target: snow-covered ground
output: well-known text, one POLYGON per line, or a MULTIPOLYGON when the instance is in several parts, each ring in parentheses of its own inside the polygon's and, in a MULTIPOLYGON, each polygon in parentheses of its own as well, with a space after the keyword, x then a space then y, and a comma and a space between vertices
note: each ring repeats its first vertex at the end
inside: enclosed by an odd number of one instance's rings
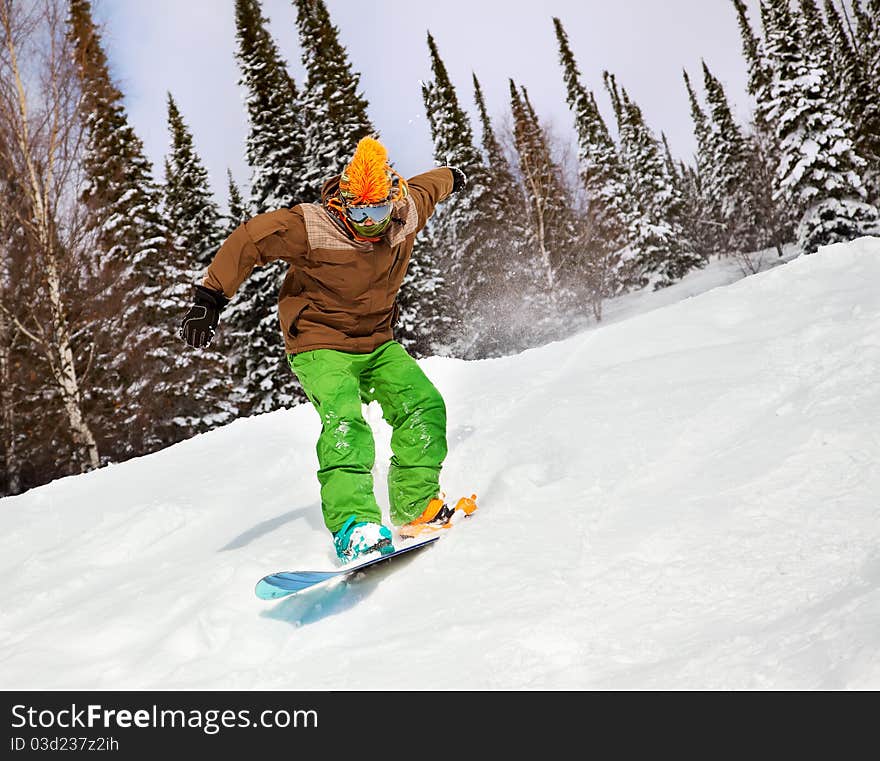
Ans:
MULTIPOLYGON (((268 604, 253 597, 254 582, 270 570, 333 567, 331 542, 321 523, 314 446, 320 422, 309 406, 243 420, 147 457, 62 480, 0 503, 0 689, 879 689, 880 668, 880 239, 862 238, 739 280, 730 262, 718 263, 661 294, 643 294, 608 306, 608 324, 518 356, 472 363, 436 357, 422 363, 448 400, 450 431, 443 486, 451 497, 477 492, 479 512, 431 548, 320 593, 268 604)), ((377 493, 383 504, 390 433, 374 405, 366 411, 377 436, 377 493)))

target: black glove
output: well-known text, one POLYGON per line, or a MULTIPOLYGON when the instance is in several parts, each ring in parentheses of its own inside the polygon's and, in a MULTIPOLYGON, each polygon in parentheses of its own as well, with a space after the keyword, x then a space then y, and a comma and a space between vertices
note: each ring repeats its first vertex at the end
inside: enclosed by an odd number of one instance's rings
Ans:
POLYGON ((467 183, 467 178, 463 171, 457 168, 458 167, 446 166, 451 172, 453 176, 453 185, 452 192, 455 193, 465 187, 467 183))
POLYGON ((224 294, 202 286, 194 286, 195 293, 194 304, 185 316, 181 327, 180 336, 189 345, 195 348, 200 348, 208 346, 213 338, 219 319, 220 313, 229 301, 224 294))

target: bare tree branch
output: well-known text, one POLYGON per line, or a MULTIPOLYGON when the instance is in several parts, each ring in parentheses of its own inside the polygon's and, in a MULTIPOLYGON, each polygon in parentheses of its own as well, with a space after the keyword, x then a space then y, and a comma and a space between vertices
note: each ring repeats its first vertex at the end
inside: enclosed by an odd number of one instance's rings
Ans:
POLYGON ((67 297, 72 270, 71 251, 62 244, 60 223, 67 183, 58 179, 73 176, 76 157, 68 152, 68 141, 78 142, 76 110, 70 104, 76 78, 73 67, 64 61, 72 60, 62 20, 60 0, 42 0, 39 17, 22 17, 18 7, 7 0, 0 0, 0 26, 5 50, 0 63, 8 75, 0 79, 0 95, 3 105, 0 115, 5 153, 3 164, 21 191, 23 199, 12 211, 20 225, 45 289, 45 299, 28 307, 37 325, 48 323, 48 330, 29 331, 18 315, 4 305, 2 310, 40 350, 49 367, 62 401, 71 435, 77 450, 75 458, 88 467, 99 467, 100 459, 96 440, 82 409, 82 381, 77 369, 68 316, 67 297), (29 98, 19 50, 37 51, 29 62, 36 66, 42 86, 29 98), (21 32, 30 28, 31 36, 21 32))
POLYGON ((6 307, 2 300, 0 300, 0 309, 9 319, 13 325, 30 340, 42 347, 44 350, 48 348, 49 342, 44 338, 38 336, 29 330, 20 320, 17 315, 6 307))

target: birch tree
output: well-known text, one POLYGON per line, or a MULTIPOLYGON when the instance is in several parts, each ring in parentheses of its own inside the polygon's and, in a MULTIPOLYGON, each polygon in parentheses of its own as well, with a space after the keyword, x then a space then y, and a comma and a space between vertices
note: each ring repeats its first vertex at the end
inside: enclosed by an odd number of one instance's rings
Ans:
POLYGON ((70 263, 73 207, 70 190, 76 179, 76 154, 81 134, 76 113, 78 91, 61 8, 56 0, 47 0, 28 14, 9 0, 0 0, 0 31, 3 35, 0 62, 0 127, 4 135, 2 160, 9 178, 21 192, 20 202, 5 208, 28 250, 30 264, 40 281, 39 298, 32 301, 25 312, 11 308, 6 292, 0 308, 6 319, 7 331, 11 325, 29 340, 46 365, 61 402, 74 449, 75 460, 83 471, 98 467, 101 461, 97 441, 84 410, 81 376, 84 368, 72 336, 66 275, 70 263), (22 50, 27 48, 27 70, 22 66, 22 50))

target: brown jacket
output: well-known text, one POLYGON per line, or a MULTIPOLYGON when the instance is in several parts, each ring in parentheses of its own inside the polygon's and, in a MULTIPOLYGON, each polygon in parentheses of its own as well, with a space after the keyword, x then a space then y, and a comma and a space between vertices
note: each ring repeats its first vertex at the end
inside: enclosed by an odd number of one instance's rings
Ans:
MULTIPOLYGON (((416 234, 423 228, 438 202, 449 196, 453 186, 453 175, 448 168, 438 168, 409 179, 409 197, 395 204, 390 227, 377 243, 354 241, 320 204, 303 204, 258 215, 238 227, 221 246, 208 269, 202 285, 232 297, 254 268, 278 259, 288 262, 290 266, 279 293, 278 312, 287 353, 297 353, 320 348, 327 348, 356 353, 367 353, 393 338, 392 328, 397 316, 395 300, 408 266, 416 234)), ((325 183, 325 192, 337 179, 325 183)))

